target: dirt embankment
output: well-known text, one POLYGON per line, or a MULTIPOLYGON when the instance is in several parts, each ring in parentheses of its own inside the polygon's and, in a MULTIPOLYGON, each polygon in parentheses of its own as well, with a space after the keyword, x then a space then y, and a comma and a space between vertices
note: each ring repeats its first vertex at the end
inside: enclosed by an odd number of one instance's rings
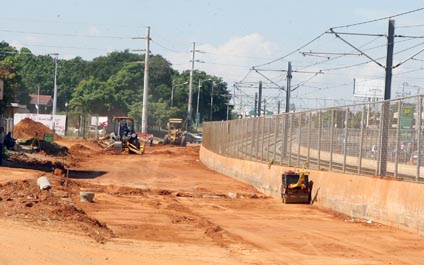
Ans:
POLYGON ((40 226, 45 226, 54 227, 60 230, 71 231, 80 231, 96 240, 98 242, 103 243, 111 238, 115 237, 114 233, 104 224, 86 214, 78 205, 80 186, 78 183, 56 176, 50 176, 49 179, 53 188, 49 190, 40 190, 35 179, 30 179, 10 181, 0 185, 0 215, 5 217, 23 221, 40 226))

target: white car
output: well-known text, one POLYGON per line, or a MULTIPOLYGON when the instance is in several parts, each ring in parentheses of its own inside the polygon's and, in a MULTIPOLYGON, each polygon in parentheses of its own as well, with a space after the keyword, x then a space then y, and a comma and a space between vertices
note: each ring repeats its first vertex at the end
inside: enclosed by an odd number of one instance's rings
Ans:
POLYGON ((199 133, 194 136, 196 144, 197 143, 201 143, 202 141, 202 133, 199 133))

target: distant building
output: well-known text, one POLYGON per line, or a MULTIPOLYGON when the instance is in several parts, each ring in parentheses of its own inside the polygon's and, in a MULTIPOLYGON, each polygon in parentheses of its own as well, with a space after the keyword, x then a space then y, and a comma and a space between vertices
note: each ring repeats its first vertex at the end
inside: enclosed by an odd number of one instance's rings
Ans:
POLYGON ((30 94, 31 99, 29 104, 27 108, 30 112, 31 113, 37 113, 37 107, 38 109, 38 113, 41 114, 51 114, 52 110, 52 98, 50 95, 46 95, 30 94))

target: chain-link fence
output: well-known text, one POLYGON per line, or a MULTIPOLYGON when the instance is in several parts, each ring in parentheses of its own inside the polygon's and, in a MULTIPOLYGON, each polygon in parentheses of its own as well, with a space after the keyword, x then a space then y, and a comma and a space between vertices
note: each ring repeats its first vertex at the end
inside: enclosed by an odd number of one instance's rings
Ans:
POLYGON ((214 122, 204 123, 203 147, 222 155, 247 160, 315 169, 337 171, 359 174, 365 174, 401 178, 406 180, 423 181, 421 174, 421 168, 424 164, 424 145, 422 103, 423 96, 415 96, 406 98, 309 111, 235 120, 224 122, 214 122))
MULTIPOLYGON (((67 113, 66 136, 79 138, 90 139, 97 139, 101 138, 114 131, 116 124, 111 117, 101 116, 94 114, 67 113), (107 120, 103 119, 107 118, 107 120)), ((138 132, 142 130, 139 122, 136 119, 134 122, 134 131, 138 132)))

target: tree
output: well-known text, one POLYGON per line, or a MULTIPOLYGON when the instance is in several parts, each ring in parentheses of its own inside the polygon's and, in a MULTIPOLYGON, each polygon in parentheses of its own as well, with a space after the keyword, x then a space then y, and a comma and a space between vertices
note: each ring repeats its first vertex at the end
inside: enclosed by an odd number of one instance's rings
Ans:
POLYGON ((106 115, 110 112, 113 111, 116 104, 115 90, 105 82, 100 81, 90 78, 89 80, 85 80, 81 82, 79 86, 73 92, 69 107, 73 110, 80 113, 85 114, 91 113, 92 114, 106 115))
POLYGON ((72 98, 72 94, 78 85, 84 80, 88 80, 90 76, 88 72, 88 67, 89 63, 80 57, 78 57, 68 60, 59 60, 58 81, 58 95, 57 106, 59 110, 65 110, 65 102, 69 102, 72 98))
POLYGON ((89 63, 88 68, 89 75, 101 81, 107 81, 110 77, 118 72, 123 66, 125 64, 129 62, 140 62, 144 60, 144 56, 136 54, 130 53, 128 49, 123 51, 115 51, 110 53, 106 56, 102 56, 94 58, 92 62, 89 63))
POLYGON ((1 43, 0 41, 0 62, 4 60, 7 57, 12 56, 16 54, 17 54, 17 50, 13 47, 11 46, 6 42, 2 41, 1 43))
POLYGON ((0 101, 0 113, 3 113, 6 108, 6 107, 10 105, 10 103, 14 102, 15 96, 15 91, 19 88, 20 84, 18 77, 15 72, 15 69, 0 65, 0 77, 4 82, 3 100, 0 101))
POLYGON ((127 113, 130 111, 130 107, 136 103, 142 101, 144 76, 143 66, 139 64, 135 64, 127 63, 129 64, 124 64, 122 68, 115 74, 111 76, 107 82, 109 86, 113 87, 116 92, 117 103, 116 107, 123 113, 127 113))
MULTIPOLYGON (((21 58, 20 54, 15 49, 5 42, 0 42, 0 63, 3 67, 3 78, 6 82, 5 86, 7 86, 4 91, 6 95, 8 102, 4 102, 5 106, 13 102, 16 102, 22 104, 28 104, 30 100, 27 88, 25 86, 22 81, 20 58, 21 58)), ((22 54, 30 52, 28 50, 22 47, 21 52, 22 54)))

